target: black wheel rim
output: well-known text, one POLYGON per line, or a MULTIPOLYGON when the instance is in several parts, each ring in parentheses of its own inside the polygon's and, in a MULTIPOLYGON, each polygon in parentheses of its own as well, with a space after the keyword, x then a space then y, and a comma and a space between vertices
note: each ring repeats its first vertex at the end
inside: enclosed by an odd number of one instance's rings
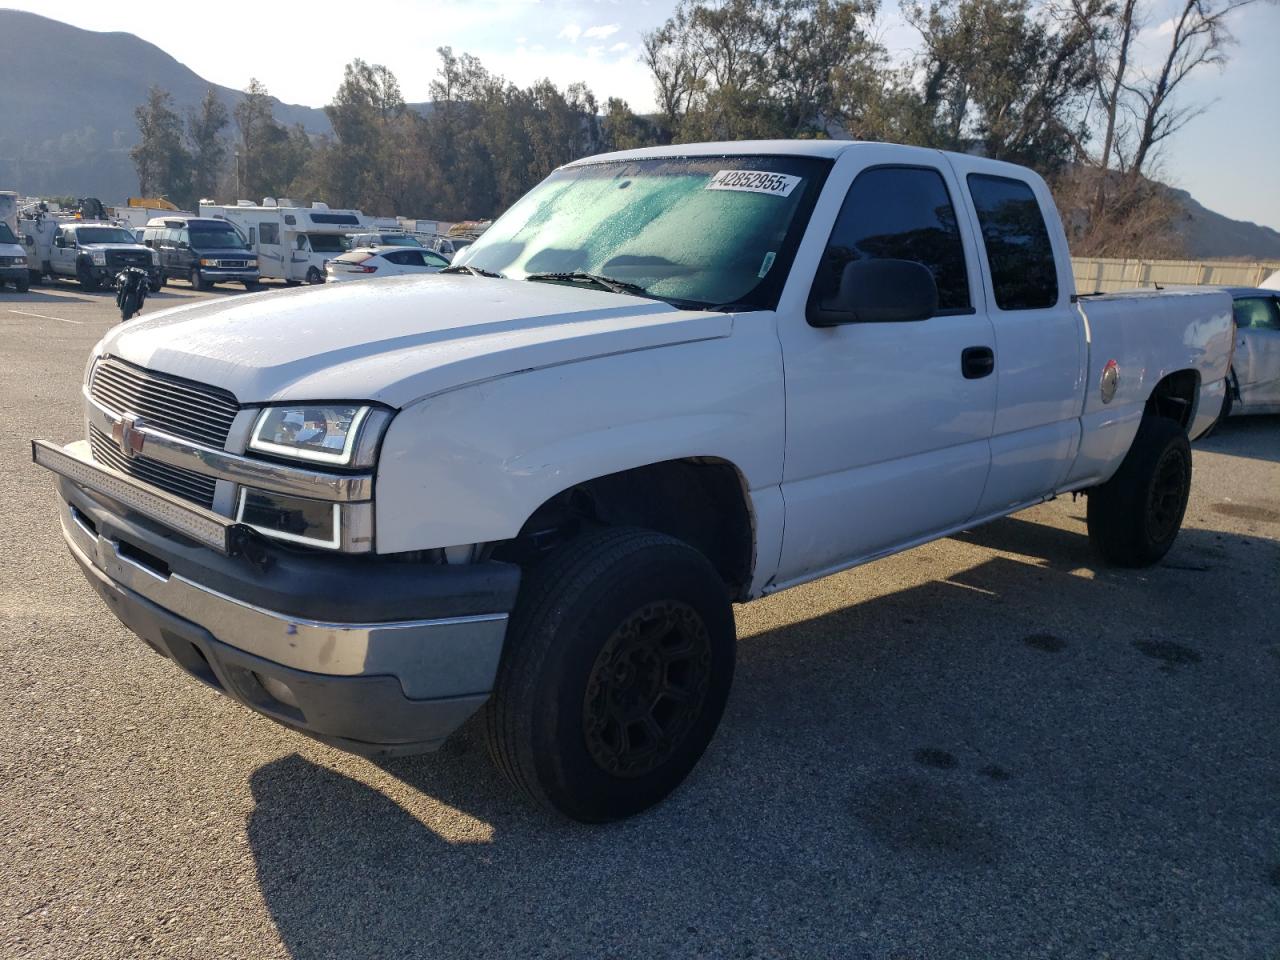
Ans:
POLYGON ((698 613, 686 604, 670 601, 645 606, 620 623, 598 655, 589 677, 584 702, 584 728, 588 752, 599 766, 612 775, 625 778, 641 777, 660 767, 685 740, 703 709, 711 672, 711 644, 707 629, 698 613))
POLYGON ((1172 450, 1160 462, 1155 473, 1148 502, 1148 532, 1153 542, 1164 542, 1176 533, 1183 513, 1186 495, 1186 465, 1182 451, 1172 450))

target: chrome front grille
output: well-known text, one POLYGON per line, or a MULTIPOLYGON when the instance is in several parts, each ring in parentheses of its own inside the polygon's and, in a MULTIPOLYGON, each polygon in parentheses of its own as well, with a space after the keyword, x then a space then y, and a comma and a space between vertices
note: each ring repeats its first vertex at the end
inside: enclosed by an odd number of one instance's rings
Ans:
POLYGON ((156 430, 219 449, 223 448, 239 407, 234 395, 223 389, 144 369, 108 356, 95 365, 90 385, 90 394, 96 401, 116 414, 134 414, 156 430))
POLYGON ((165 464, 143 456, 129 457, 122 452, 111 437, 91 425, 89 431, 90 446, 94 459, 105 466, 181 497, 208 509, 212 509, 216 482, 215 478, 165 464))

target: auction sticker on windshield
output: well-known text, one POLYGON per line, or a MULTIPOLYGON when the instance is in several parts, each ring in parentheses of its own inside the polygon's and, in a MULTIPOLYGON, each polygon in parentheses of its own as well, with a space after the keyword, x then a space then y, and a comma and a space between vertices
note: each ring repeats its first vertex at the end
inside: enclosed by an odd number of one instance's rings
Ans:
POLYGON ((802 180, 800 176, 759 171, 722 170, 715 174, 704 189, 711 190, 728 190, 759 193, 787 197, 802 180))

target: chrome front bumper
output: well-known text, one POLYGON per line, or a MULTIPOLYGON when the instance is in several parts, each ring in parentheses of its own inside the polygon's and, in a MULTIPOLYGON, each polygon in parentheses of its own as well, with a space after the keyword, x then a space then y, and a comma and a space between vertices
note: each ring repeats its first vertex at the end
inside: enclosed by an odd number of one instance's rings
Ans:
MULTIPOLYGON (((332 744, 362 754, 405 753, 433 749, 483 704, 493 684, 518 580, 509 570, 458 580, 459 568, 441 567, 436 574, 404 563, 384 568, 361 558, 305 558, 281 553, 277 570, 260 578, 250 570, 229 581, 227 572, 249 563, 191 543, 181 544, 153 520, 170 527, 165 517, 150 513, 148 496, 163 493, 89 462, 101 478, 72 455, 73 465, 46 456, 44 464, 63 478, 59 484, 62 533, 72 554, 93 587, 126 626, 189 673, 263 714, 332 744), (331 609, 334 575, 314 576, 289 564, 318 563, 341 572, 343 563, 372 565, 375 571, 467 584, 460 600, 439 594, 424 601, 430 608, 469 611, 449 616, 406 617, 405 594, 413 594, 414 580, 395 584, 392 617, 351 622, 297 615, 308 606, 307 585, 316 590, 315 607, 331 609), (259 579, 282 590, 291 611, 274 610, 201 582, 239 583, 246 591, 259 579), (492 611, 469 612, 489 604, 492 611)), ((368 595, 371 581, 366 575, 353 589, 368 595)), ((367 613, 377 598, 365 598, 358 608, 367 613)))

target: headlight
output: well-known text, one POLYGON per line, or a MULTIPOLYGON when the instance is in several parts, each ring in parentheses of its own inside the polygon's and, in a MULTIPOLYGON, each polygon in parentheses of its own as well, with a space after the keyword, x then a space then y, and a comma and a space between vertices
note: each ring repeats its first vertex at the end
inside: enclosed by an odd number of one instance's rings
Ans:
POLYGON ((207 258, 201 258, 199 261, 200 265, 206 267, 217 267, 219 262, 215 259, 207 258))
POLYGON ((349 404, 308 404, 306 405, 267 407, 259 414, 250 437, 249 448, 255 451, 288 458, 347 467, 367 467, 373 465, 378 442, 390 416, 390 412, 380 407, 349 404))
POLYGON ((102 251, 94 251, 91 255, 93 264, 95 265, 102 266, 106 264, 106 253, 102 251))

